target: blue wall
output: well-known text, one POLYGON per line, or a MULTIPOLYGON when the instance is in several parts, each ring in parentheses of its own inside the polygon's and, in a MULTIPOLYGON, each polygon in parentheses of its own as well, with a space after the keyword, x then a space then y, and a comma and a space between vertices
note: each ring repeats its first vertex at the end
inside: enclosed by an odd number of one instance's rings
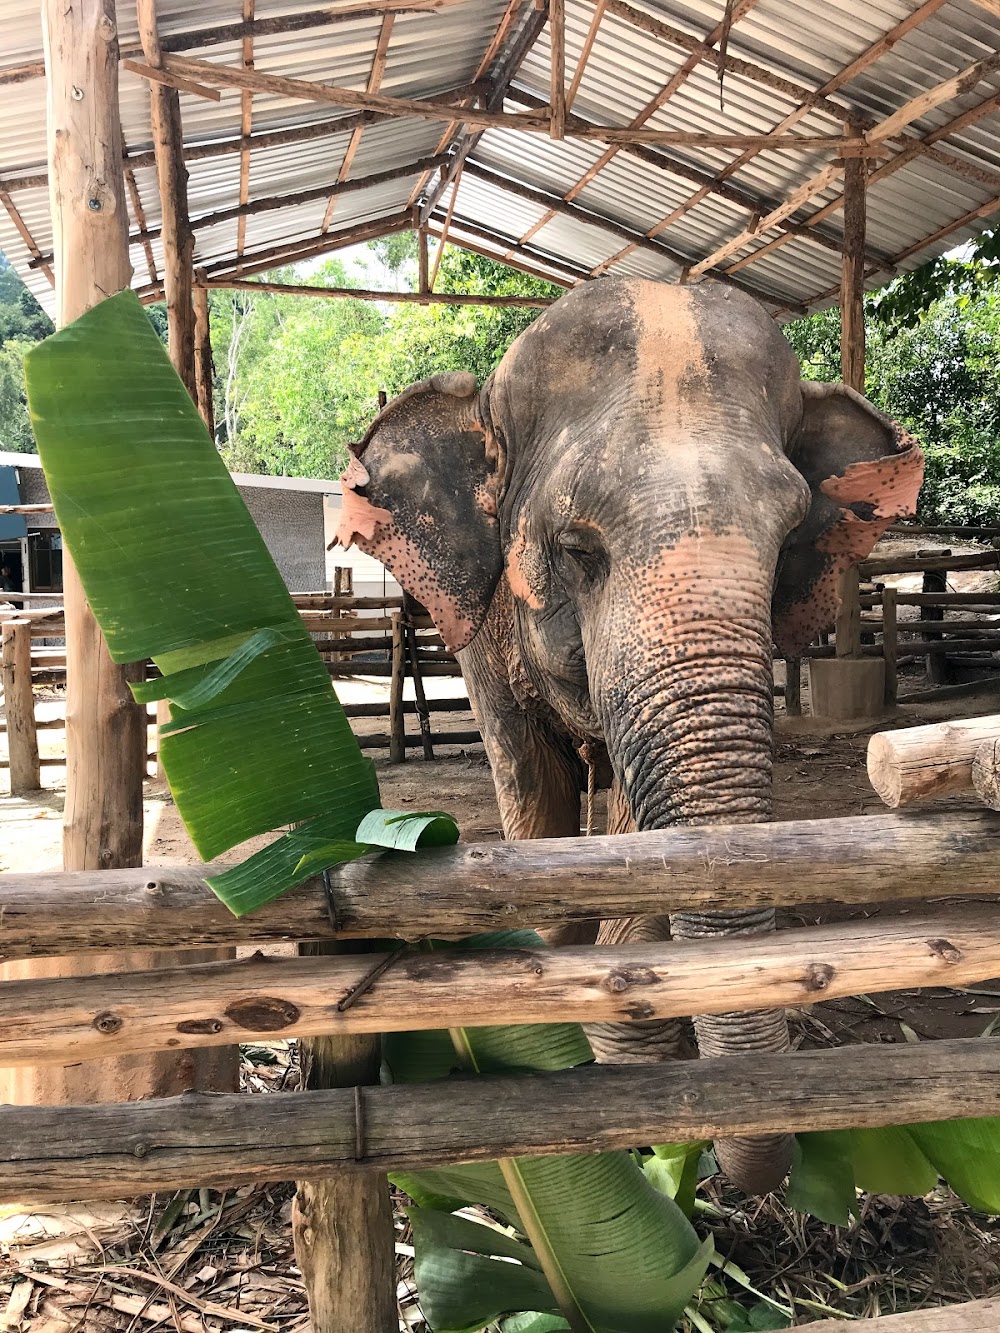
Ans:
MULTIPOLYGON (((0 505, 15 505, 21 503, 15 475, 16 469, 12 466, 0 466, 0 505)), ((0 541, 25 537, 27 531, 25 515, 0 515, 0 541)))

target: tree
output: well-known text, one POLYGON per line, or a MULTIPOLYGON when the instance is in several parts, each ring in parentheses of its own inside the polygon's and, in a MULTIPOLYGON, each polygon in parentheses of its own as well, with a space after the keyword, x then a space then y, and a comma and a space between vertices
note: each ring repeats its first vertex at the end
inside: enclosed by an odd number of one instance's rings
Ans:
POLYGON ((33 344, 27 340, 9 339, 0 346, 0 449, 18 452, 36 452, 35 445, 28 412, 25 391, 23 365, 24 354, 33 344))

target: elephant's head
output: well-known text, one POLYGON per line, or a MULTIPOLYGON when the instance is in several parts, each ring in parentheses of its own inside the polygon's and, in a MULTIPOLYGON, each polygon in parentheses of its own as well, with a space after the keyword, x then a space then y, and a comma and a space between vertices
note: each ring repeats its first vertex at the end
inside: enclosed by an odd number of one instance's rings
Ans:
MULTIPOLYGON (((671 287, 644 281, 605 279, 570 292, 520 336, 481 393, 469 375, 443 375, 414 386, 381 411, 346 473, 341 541, 357 540, 429 607, 448 646, 460 650, 477 633, 504 572, 512 594, 515 639, 531 684, 575 735, 603 737, 638 828, 653 829, 676 823, 766 820, 771 815, 772 635, 784 655, 795 655, 833 621, 839 572, 866 555, 895 516, 912 512, 922 474, 921 451, 893 423, 845 386, 801 383, 796 359, 772 318, 752 299, 724 286, 671 287)), ((757 1014, 700 1018, 696 1024, 703 1053, 781 1047, 788 1041, 783 1017, 757 1014)), ((752 1189, 774 1183, 787 1165, 787 1141, 725 1144, 721 1154, 730 1176, 752 1189)), ((674 916, 673 933, 683 936, 773 928, 773 912, 674 916)))

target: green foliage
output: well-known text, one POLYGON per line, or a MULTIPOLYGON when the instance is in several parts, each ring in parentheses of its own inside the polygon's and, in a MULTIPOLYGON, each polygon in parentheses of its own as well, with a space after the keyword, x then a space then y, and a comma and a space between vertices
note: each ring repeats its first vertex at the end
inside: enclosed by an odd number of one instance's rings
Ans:
MULTIPOLYGON (((917 437, 926 455, 925 477, 917 513, 922 522, 985 525, 1000 523, 1000 289, 991 284, 981 284, 975 292, 954 288, 932 303, 919 320, 895 323, 872 315, 882 297, 867 297, 867 397, 917 437)), ((787 326, 784 332, 802 362, 804 378, 828 381, 840 379, 839 312, 833 308, 787 326)))
POLYGON ((21 339, 9 339, 0 346, 0 449, 18 452, 35 452, 35 444, 30 422, 25 391, 23 362, 25 354, 33 344, 21 339))
POLYGON ((34 297, 17 276, 7 259, 0 252, 0 347, 12 339, 30 343, 39 341, 53 331, 53 324, 34 297))
MULTIPOLYGON (((702 1243, 671 1197, 656 1190, 627 1151, 595 1155, 524 1158, 396 1175, 392 1180, 424 1209, 414 1230, 417 1281, 422 1305, 436 1333, 464 1333, 502 1315, 564 1313, 574 1327, 597 1333, 669 1333, 703 1279, 712 1249, 711 1240, 702 1243), (511 1230, 504 1239, 485 1224, 459 1218, 429 1226, 431 1213, 448 1216, 467 1204, 482 1204, 502 1218, 511 1230)), ((464 1028, 448 1033, 417 1034, 416 1050, 408 1050, 413 1034, 397 1034, 385 1047, 386 1063, 396 1081, 443 1077, 454 1064, 478 1074, 568 1068, 593 1059, 581 1027, 568 1024, 538 1024, 524 1027, 464 1028)), ((537 947, 540 942, 533 932, 522 931, 475 938, 474 947, 537 947)), ((512 1324, 513 1329, 548 1329, 562 1325, 531 1320, 512 1324)))
MULTIPOLYGON (((228 466, 234 471, 327 477, 338 475, 347 462, 347 444, 361 436, 377 411, 379 390, 393 396, 412 383, 442 370, 469 370, 485 381, 515 337, 534 319, 537 310, 379 303, 294 297, 278 294, 217 291, 210 300, 220 444, 228 466)), ((524 294, 559 295, 559 289, 512 272, 503 266, 447 246, 435 290, 477 295, 524 294)), ((405 287, 415 249, 410 232, 372 242, 372 249, 400 287, 405 287)), ((337 260, 325 263, 305 279, 312 285, 352 287, 372 280, 337 260)), ((268 275, 275 281, 304 281, 290 270, 268 275)))
POLYGON ((927 1123, 883 1128, 817 1132, 797 1135, 795 1157, 786 1197, 789 1205, 831 1224, 846 1227, 857 1210, 856 1190, 861 1189, 875 1193, 922 1196, 935 1187, 940 1176, 970 1206, 992 1214, 1000 1213, 1000 1119, 982 1119, 927 1123))

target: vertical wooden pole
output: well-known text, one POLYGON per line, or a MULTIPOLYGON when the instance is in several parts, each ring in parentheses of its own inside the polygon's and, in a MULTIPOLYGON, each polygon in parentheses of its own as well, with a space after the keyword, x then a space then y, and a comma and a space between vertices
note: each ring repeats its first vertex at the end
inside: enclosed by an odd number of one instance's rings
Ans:
MULTIPOLYGON (((318 1181, 299 1182, 293 1212, 293 1234, 296 1258, 307 1292, 313 1333, 397 1333, 398 1321, 395 1293, 393 1219, 387 1179, 381 1172, 339 1173, 318 1181)), ((307 1088, 354 1087, 378 1083, 381 1052, 379 1036, 366 1034, 315 1038, 302 1043, 307 1088)), ((300 952, 313 955, 341 951, 344 944, 300 944, 300 952)))
MULTIPOLYGON (((57 290, 56 324, 62 327, 131 282, 127 237, 128 220, 118 100, 118 45, 114 0, 44 0, 42 9, 47 85, 48 167, 57 290)), ((135 866, 141 863, 146 739, 145 710, 135 704, 126 683, 143 669, 113 664, 67 551, 63 561, 67 667, 66 728, 66 793, 63 842, 64 868, 69 871, 135 866)), ((163 1060, 145 1057, 1 1071, 0 1100, 21 1104, 66 1104, 137 1098, 162 1089, 163 1060)), ((3 979, 51 977, 150 967, 149 952, 15 963, 0 969, 3 979)))
MULTIPOLYGON (((844 181, 844 232, 841 289, 841 344, 842 378, 843 382, 863 394, 865 387, 865 336, 863 303, 864 291, 866 225, 866 189, 867 173, 866 158, 857 157, 846 160, 844 181)), ((847 121, 845 131, 852 134, 862 132, 853 122, 847 121)))
POLYGON ((854 565, 847 569, 841 576, 839 587, 839 604, 835 627, 836 641, 835 650, 837 658, 856 658, 860 656, 861 640, 859 576, 858 566, 854 565))
POLYGON ((797 717, 802 715, 801 690, 802 660, 798 657, 793 657, 785 660, 786 674, 786 712, 788 716, 797 717))
POLYGON ((211 342, 208 289, 202 285, 195 285, 193 292, 194 322, 194 363, 196 386, 196 399, 199 410, 208 431, 214 441, 215 431, 213 388, 213 363, 211 342))
POLYGON ((405 759, 405 719, 403 701, 406 661, 405 623, 401 613, 397 612, 392 615, 392 647, 389 710, 390 741, 389 756, 391 763, 402 763, 405 759))
MULTIPOLYGON (((949 676, 947 660, 944 654, 930 653, 925 657, 927 681, 932 684, 943 684, 948 682, 949 676)), ((922 588, 923 593, 944 593, 947 589, 947 571, 928 570, 923 573, 922 588)), ((921 611, 922 619, 944 621, 945 613, 943 607, 923 607, 921 611)), ((925 640, 940 640, 943 636, 935 631, 925 631, 925 640)), ((949 550, 942 554, 951 554, 949 550)))
MULTIPOLYGON (((150 87, 151 124, 161 205, 161 240, 164 256, 164 290, 168 319, 168 345, 174 366, 194 400, 198 401, 195 366, 195 319, 193 297, 193 264, 194 240, 189 221, 187 199, 187 170, 184 163, 182 126, 178 91, 152 81, 150 87)), ((137 0, 137 14, 140 38, 147 63, 155 68, 162 64, 154 0, 137 0)))
POLYGON ((561 140, 565 138, 567 112, 566 99, 565 0, 549 0, 550 70, 550 134, 552 139, 561 140))
POLYGON ((898 647, 897 592, 895 588, 885 587, 882 592, 883 632, 883 655, 885 663, 885 677, 884 702, 889 707, 895 707, 898 696, 898 676, 897 669, 898 647))
POLYGON ((421 295, 427 295, 429 291, 428 236, 426 229, 420 228, 417 233, 418 251, 418 290, 421 295))
POLYGON ((31 622, 26 619, 15 619, 2 624, 2 682, 7 730, 11 795, 18 796, 40 789, 40 768, 31 677, 31 622))

